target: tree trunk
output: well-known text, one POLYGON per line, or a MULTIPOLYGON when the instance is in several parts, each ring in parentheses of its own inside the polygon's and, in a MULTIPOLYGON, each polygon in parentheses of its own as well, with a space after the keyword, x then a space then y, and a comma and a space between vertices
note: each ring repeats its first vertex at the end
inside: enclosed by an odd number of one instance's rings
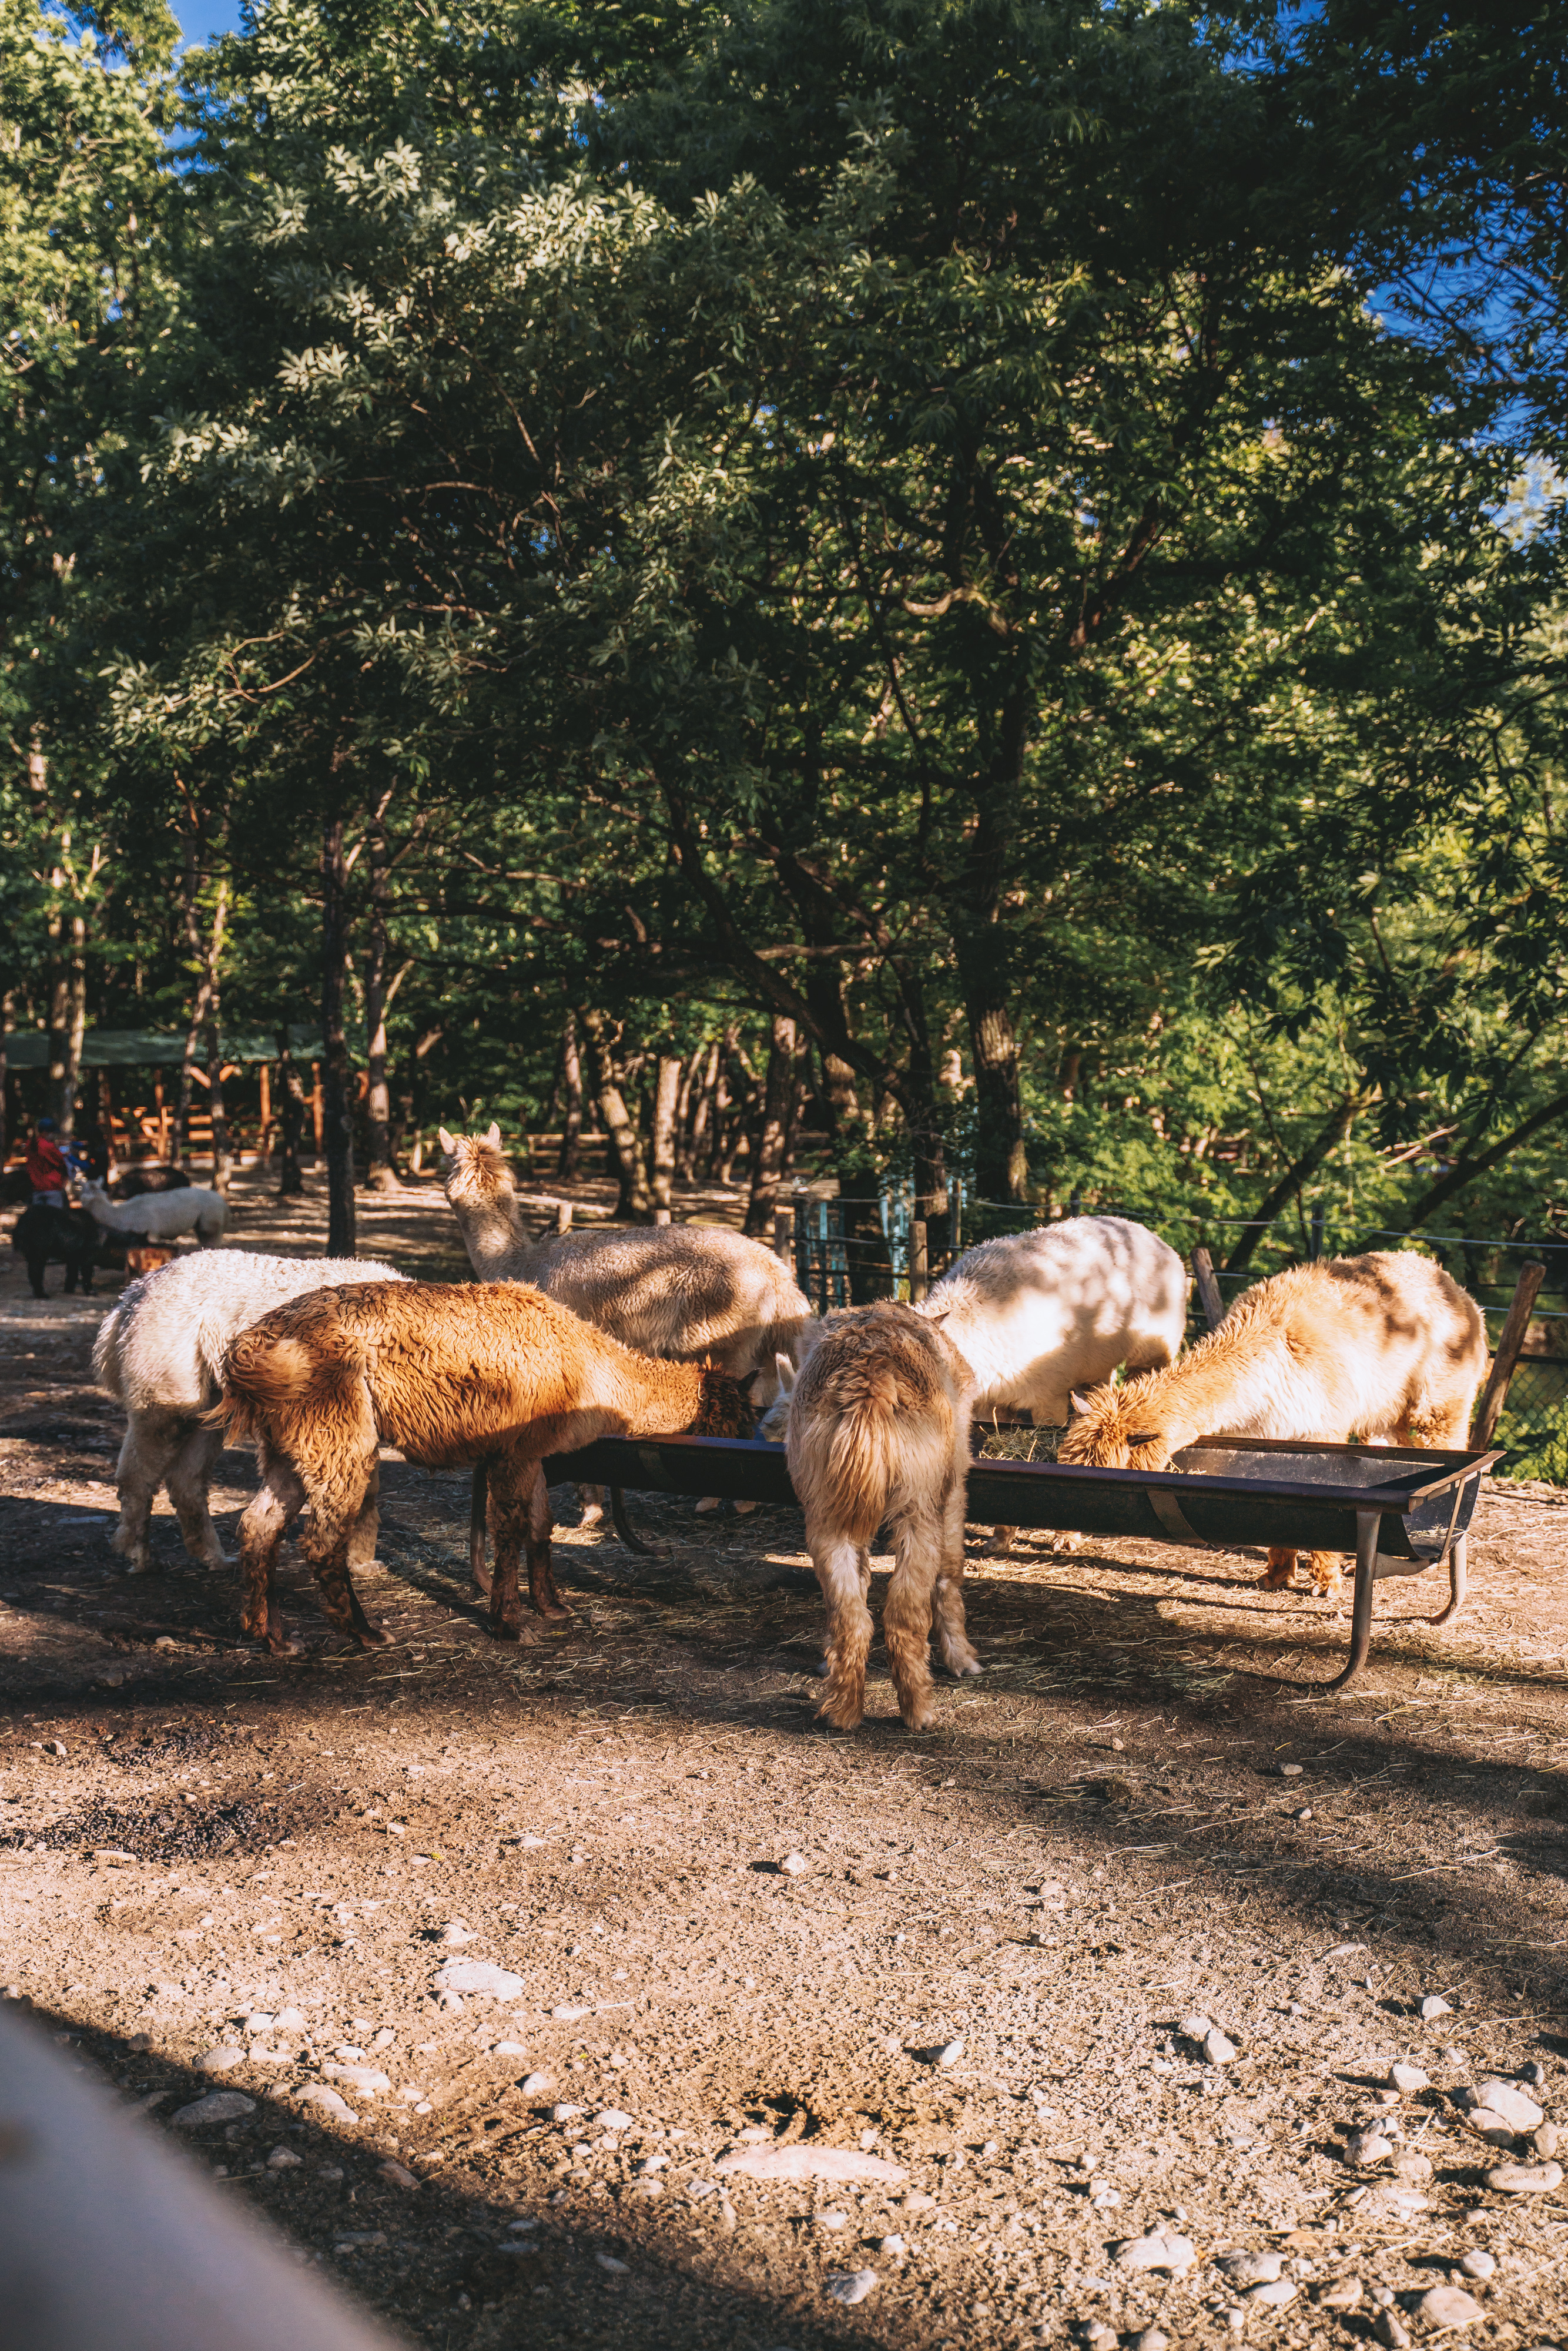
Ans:
POLYGON ((1342 1139, 1356 1115, 1373 1097, 1367 1092, 1354 1092, 1344 1097, 1311 1143, 1272 1186, 1227 1260, 1226 1272, 1232 1275, 1246 1269, 1258 1245, 1284 1205, 1300 1191, 1301 1185, 1319 1167, 1342 1139))
POLYGON ((304 1192, 300 1162, 300 1144, 306 1113, 306 1101, 301 1079, 292 1058, 287 1029, 285 1026, 277 1030, 277 1056, 279 1145, 279 1197, 297 1196, 304 1192))
POLYGON ((190 1122, 193 1093, 197 1049, 206 1029, 208 1006, 214 982, 214 960, 208 953, 201 930, 199 897, 203 877, 199 839, 193 831, 186 837, 183 864, 182 900, 186 945, 199 975, 187 1027, 182 1061, 174 1165, 184 1165, 190 1156, 190 1122))
POLYGON ((1027 1185, 1018 1047, 1011 1009, 1013 987, 1002 914, 1004 897, 1013 879, 1016 824, 1033 700, 1026 662, 1021 664, 1001 714, 998 744, 985 784, 958 889, 954 928, 956 956, 975 1064, 977 1120, 975 1180, 978 1196, 1000 1201, 1022 1201, 1027 1185))
MULTIPOLYGON (((74 1133, 77 1090, 85 1026, 85 921, 78 912, 68 916, 63 904, 57 900, 48 925, 50 946, 48 1104, 62 1135, 74 1133)), ((64 888, 65 875, 57 871, 56 885, 64 888)))
POLYGON ((1479 1153, 1462 1155, 1458 1165, 1423 1193, 1407 1211, 1412 1231, 1436 1209, 1468 1184, 1506 1160, 1521 1145, 1543 1128, 1568 1115, 1568 1092, 1554 1097, 1497 1144, 1479 1153))
POLYGON ((1019 1054, 1010 1009, 999 993, 984 981, 970 993, 967 1008, 976 1071, 977 1118, 975 1176, 977 1196, 999 1201, 1022 1202, 1029 1179, 1022 1122, 1019 1054))
POLYGON ((564 1017, 561 1052, 561 1086, 564 1102, 564 1118, 557 1166, 558 1180, 573 1180, 578 1176, 580 1156, 583 1102, 582 1075, 577 1039, 577 1018, 574 1010, 569 1007, 564 1017))
POLYGON ((692 1113, 688 1161, 692 1180, 699 1180, 708 1167, 705 1155, 708 1144, 718 1072, 719 1050, 716 1040, 706 1049, 701 1073, 695 1088, 695 1098, 692 1113))
POLYGON ((370 899, 370 928, 364 974, 368 1082, 366 1100, 368 1162, 366 1186, 385 1194, 401 1189, 391 1150, 391 1098, 387 1072, 386 1025, 389 867, 385 812, 392 795, 389 791, 370 817, 368 827, 370 899))
POLYGON ((351 1259, 356 1253, 352 1117, 343 1004, 348 941, 347 887, 342 818, 339 815, 323 827, 319 865, 322 888, 321 1011, 325 1068, 323 1122, 328 1172, 329 1201, 328 1256, 351 1259))
POLYGON ((662 1054, 658 1057, 653 1115, 652 1195, 655 1221, 669 1222, 672 1203, 672 1180, 674 1172, 676 1117, 684 1064, 681 1057, 662 1054))
POLYGON ((600 1011, 585 1009, 580 1016, 590 1054, 593 1085, 618 1171, 619 1189, 615 1216, 642 1225, 653 1220, 641 1138, 630 1116, 614 1061, 608 1024, 600 1011))
POLYGON ((0 996, 0 1169, 4 1168, 8 1154, 10 1139, 9 1116, 9 1042, 15 1028, 15 993, 7 987, 0 996))
POLYGON ((221 1001, 221 960, 227 905, 227 881, 219 883, 208 951, 204 1040, 213 1136, 213 1186, 222 1195, 226 1195, 233 1171, 223 1083, 220 1029, 221 1001))
POLYGON ((762 1119, 752 1163, 750 1188, 744 1229, 748 1236, 772 1239, 776 1211, 795 1112, 797 1034, 795 1021, 777 1015, 773 1016, 762 1119))
POLYGON ((730 1061, 738 1032, 733 1025, 727 1028, 718 1049, 718 1067, 714 1096, 712 1159, 709 1172, 712 1179, 724 1186, 729 1184, 733 1155, 730 1079, 730 1061))

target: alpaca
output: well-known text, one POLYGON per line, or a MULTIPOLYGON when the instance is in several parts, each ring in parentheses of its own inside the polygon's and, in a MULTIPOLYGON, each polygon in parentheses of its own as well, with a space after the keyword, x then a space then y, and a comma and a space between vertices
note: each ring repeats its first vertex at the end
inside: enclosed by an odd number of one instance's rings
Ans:
POLYGON ((898 1302, 884 1301, 827 1314, 798 1377, 787 1356, 778 1360, 780 1396, 763 1421, 763 1436, 785 1435, 790 1479, 805 1512, 808 1544, 829 1611, 828 1686, 819 1713, 838 1729, 853 1729, 863 1714, 866 1659, 871 1637, 869 1546, 884 1519, 892 1529, 896 1560, 883 1610, 883 1634, 904 1722, 922 1730, 935 1719, 927 1637, 934 1621, 944 1660, 956 1677, 979 1673, 979 1663, 967 1638, 962 1592, 965 1500, 974 1372, 939 1323, 898 1302))
MULTIPOLYGON (((975 1373, 975 1417, 999 1410, 1028 1410, 1038 1424, 1064 1426, 1070 1418, 1071 1390, 1104 1380, 1120 1364, 1135 1371, 1169 1365, 1180 1349, 1186 1327, 1187 1277, 1179 1255, 1150 1229, 1121 1217, 1088 1216, 979 1243, 962 1255, 915 1311, 938 1322, 975 1373)), ((991 1551, 1008 1556, 1017 1529, 998 1525, 991 1551)), ((1081 1537, 1057 1536, 1054 1548, 1076 1550, 1081 1537)))
POLYGON ((191 1178, 183 1169, 151 1162, 141 1162, 120 1167, 110 1176, 111 1198, 120 1201, 151 1194, 190 1187, 191 1178))
POLYGON ((79 1188, 82 1204, 106 1232, 131 1233, 145 1238, 165 1239, 193 1230, 204 1249, 220 1238, 226 1227, 227 1207, 223 1196, 210 1189, 190 1186, 146 1194, 132 1200, 111 1201, 102 1184, 91 1179, 82 1179, 79 1188))
MULTIPOLYGON (((530 1282, 623 1344, 647 1355, 690 1361, 705 1360, 738 1381, 752 1376, 754 1397, 765 1407, 777 1395, 776 1358, 781 1353, 797 1364, 811 1322, 810 1308, 784 1263, 761 1243, 725 1228, 688 1226, 552 1234, 532 1242, 525 1227, 497 1124, 484 1137, 439 1134, 448 1164, 444 1183, 477 1280, 530 1282)), ((699 1513, 718 1508, 716 1498, 703 1498, 696 1505, 699 1513)), ((593 1524, 602 1510, 591 1500, 584 1522, 593 1524)))
POLYGON ((12 1247, 24 1258, 34 1298, 46 1298, 45 1268, 51 1262, 62 1262, 65 1268, 64 1292, 70 1296, 79 1288, 84 1295, 91 1293, 93 1270, 99 1259, 101 1237, 91 1218, 84 1211, 35 1204, 24 1208, 12 1231, 12 1247))
POLYGON ((610 1435, 748 1434, 754 1415, 738 1383, 710 1367, 653 1361, 621 1345, 535 1289, 512 1283, 453 1286, 400 1282, 323 1290, 278 1308, 234 1340, 224 1367, 224 1401, 213 1417, 256 1441, 264 1484, 241 1521, 245 1630, 279 1655, 287 1650, 273 1573, 280 1538, 308 1499, 312 1515, 305 1547, 314 1565, 324 1616, 364 1648, 388 1637, 366 1619, 350 1580, 348 1541, 374 1483, 379 1444, 393 1443, 410 1460, 432 1469, 486 1464, 498 1540, 489 1622, 498 1638, 525 1638, 518 1592, 519 1558, 526 1533, 531 1604, 543 1616, 566 1615, 551 1574, 541 1461, 610 1435))
MULTIPOLYGON (((121 1519, 111 1542, 134 1574, 150 1569, 149 1520, 159 1487, 167 1482, 187 1552, 200 1564, 215 1569, 229 1565, 210 1517, 208 1495, 223 1437, 203 1419, 219 1397, 223 1360, 235 1336, 273 1308, 323 1283, 395 1282, 403 1279, 393 1267, 373 1261, 288 1259, 228 1250, 190 1253, 128 1285, 98 1330, 92 1356, 98 1384, 126 1408, 127 1428, 116 1471, 121 1519)), ((377 1525, 372 1492, 365 1523, 355 1535, 355 1564, 373 1555, 377 1525)))
MULTIPOLYGON (((1073 1399, 1077 1413, 1059 1452, 1062 1463, 1160 1470, 1193 1437, 1221 1433, 1348 1442, 1353 1435, 1416 1447, 1462 1447, 1489 1359, 1483 1317, 1472 1299, 1437 1264, 1413 1251, 1380 1252, 1297 1266, 1241 1292, 1216 1330, 1203 1337, 1174 1366, 1073 1399)), ((1333 1553, 1312 1552, 1310 1564, 1315 1587, 1328 1597, 1338 1595, 1341 1573, 1333 1553)), ((1286 1589, 1293 1580, 1295 1551, 1270 1549, 1263 1585, 1286 1589)))

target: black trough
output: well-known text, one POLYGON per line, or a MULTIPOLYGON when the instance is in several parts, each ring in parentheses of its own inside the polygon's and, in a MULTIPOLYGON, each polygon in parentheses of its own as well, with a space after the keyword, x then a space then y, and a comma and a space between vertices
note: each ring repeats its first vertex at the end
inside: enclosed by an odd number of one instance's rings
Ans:
MULTIPOLYGON (((1458 1614, 1467 1589, 1467 1540, 1483 1475, 1503 1456, 1499 1450, 1461 1452, 1213 1436, 1184 1447, 1163 1473, 981 1458, 970 1467, 966 1512, 972 1520, 1102 1536, 1351 1553, 1356 1561, 1350 1652, 1345 1670, 1324 1683, 1301 1686, 1326 1693, 1344 1687, 1369 1654, 1374 1583, 1447 1564, 1451 1595, 1433 1625, 1447 1625, 1458 1614)), ((795 1500, 782 1446, 761 1441, 674 1437, 655 1439, 610 1438, 546 1463, 547 1479, 609 1485, 622 1537, 644 1551, 626 1525, 619 1489, 791 1504, 795 1500)))

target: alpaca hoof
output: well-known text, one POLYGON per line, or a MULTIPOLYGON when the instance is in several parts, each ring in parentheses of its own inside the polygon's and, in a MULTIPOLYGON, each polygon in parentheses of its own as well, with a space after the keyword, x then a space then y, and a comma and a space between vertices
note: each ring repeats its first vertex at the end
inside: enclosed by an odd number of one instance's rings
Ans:
POLYGON ((520 1646, 538 1646, 539 1635, 519 1618, 494 1623, 489 1626, 494 1638, 520 1646))
POLYGON ((825 1656, 816 1663, 811 1669, 813 1677, 820 1679, 827 1679, 831 1672, 831 1663, 825 1656))
POLYGON ((1060 1532, 1052 1535, 1050 1546, 1051 1552, 1058 1554, 1075 1554, 1082 1552, 1084 1547, 1084 1538, 1077 1532, 1060 1532))
POLYGON ((1280 1591, 1293 1588, 1294 1573, 1292 1567, 1275 1567, 1268 1569, 1257 1581, 1256 1589, 1280 1591))
POLYGON ((573 1619, 574 1612, 564 1604, 558 1601, 540 1607, 538 1612, 541 1618, 548 1622, 568 1622, 573 1619))
POLYGON ((863 1698, 829 1694, 818 1709, 818 1719, 839 1730, 850 1731, 857 1728, 863 1716, 863 1698))
POLYGON ((493 1589, 493 1576, 490 1571, 486 1570, 480 1573, 476 1573, 473 1578, 473 1585, 476 1592, 487 1598, 493 1589))
POLYGON ((936 1707, 927 1698, 915 1705, 900 1708, 902 1719, 906 1729, 914 1732, 923 1732, 932 1728, 936 1720, 936 1707))
POLYGON ((962 1648, 956 1646, 944 1650, 944 1662, 956 1679, 979 1676, 983 1670, 981 1662, 972 1649, 966 1645, 962 1648))
POLYGON ((597 1504, 584 1505, 579 1522, 580 1529, 589 1529, 600 1526, 604 1523, 605 1513, 601 1506, 597 1504))
POLYGON ((393 1635, 380 1625, 371 1624, 355 1635, 360 1648, 367 1651, 391 1646, 393 1635))

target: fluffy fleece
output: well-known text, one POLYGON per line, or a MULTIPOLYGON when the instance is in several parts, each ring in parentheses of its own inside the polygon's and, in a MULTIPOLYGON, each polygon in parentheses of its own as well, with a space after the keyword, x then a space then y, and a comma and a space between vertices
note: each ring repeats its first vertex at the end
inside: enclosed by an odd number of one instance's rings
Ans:
MULTIPOLYGON (((371 1260, 287 1259, 226 1249, 186 1255, 129 1284, 99 1328, 92 1356, 98 1383, 125 1408, 127 1426, 116 1472, 121 1516, 111 1543, 136 1573, 149 1567, 149 1517, 159 1489, 166 1482, 188 1553, 200 1563, 215 1569, 227 1564, 209 1512, 209 1485, 223 1442, 222 1430, 203 1423, 221 1394, 223 1362, 235 1335, 277 1306, 327 1283, 397 1282, 403 1279, 393 1266, 371 1260)), ((365 1524, 355 1536, 355 1562, 373 1556, 377 1522, 373 1490, 365 1524)))
MULTIPOLYGON (((1343 1442, 1387 1437, 1405 1447, 1462 1447, 1489 1360, 1480 1309, 1445 1271, 1415 1251, 1374 1253, 1296 1267, 1254 1286, 1237 1298, 1220 1324, 1172 1366, 1074 1400, 1081 1408, 1060 1448, 1060 1460, 1102 1467, 1164 1468, 1176 1451, 1198 1436, 1223 1433, 1343 1442)), ((1341 1573, 1333 1554, 1312 1553, 1312 1580, 1324 1593, 1337 1594, 1341 1573)), ((1264 1583, 1281 1588, 1293 1578, 1296 1552, 1271 1550, 1264 1583)))
POLYGON ((518 1567, 526 1534, 531 1601, 540 1614, 565 1614, 552 1579, 541 1468, 543 1457, 616 1434, 747 1434, 754 1414, 738 1383, 709 1367, 653 1361, 622 1346, 536 1290, 510 1283, 451 1286, 404 1283, 325 1290, 281 1307, 235 1340, 225 1366, 222 1420, 257 1441, 264 1485, 241 1522, 245 1629, 277 1651, 286 1647, 273 1576, 278 1542, 307 1499, 313 1514, 308 1542, 328 1621, 366 1647, 384 1637, 363 1615, 348 1572, 348 1541, 375 1475, 378 1445, 387 1442, 428 1468, 486 1464, 498 1552, 491 1595, 491 1629, 506 1638, 521 1635, 518 1567))
POLYGON ((227 1225, 227 1206, 222 1196, 211 1189, 191 1186, 149 1193, 130 1200, 111 1201, 102 1184, 89 1179, 80 1183, 81 1203, 103 1230, 164 1239, 192 1231, 204 1248, 220 1239, 227 1225))
POLYGON ((764 1435, 784 1434, 790 1476, 804 1511, 809 1548, 829 1611, 828 1685, 820 1713, 838 1729, 853 1729, 863 1714, 866 1661, 871 1635, 869 1547, 884 1520, 893 1532, 895 1563, 883 1613, 883 1635, 903 1719, 913 1729, 926 1729, 935 1716, 927 1638, 934 1621, 945 1663, 956 1676, 980 1671, 966 1635, 962 1591, 964 1513, 973 1374, 940 1324, 897 1302, 883 1302, 828 1314, 797 1377, 786 1358, 779 1361, 780 1397, 764 1422, 764 1435))

